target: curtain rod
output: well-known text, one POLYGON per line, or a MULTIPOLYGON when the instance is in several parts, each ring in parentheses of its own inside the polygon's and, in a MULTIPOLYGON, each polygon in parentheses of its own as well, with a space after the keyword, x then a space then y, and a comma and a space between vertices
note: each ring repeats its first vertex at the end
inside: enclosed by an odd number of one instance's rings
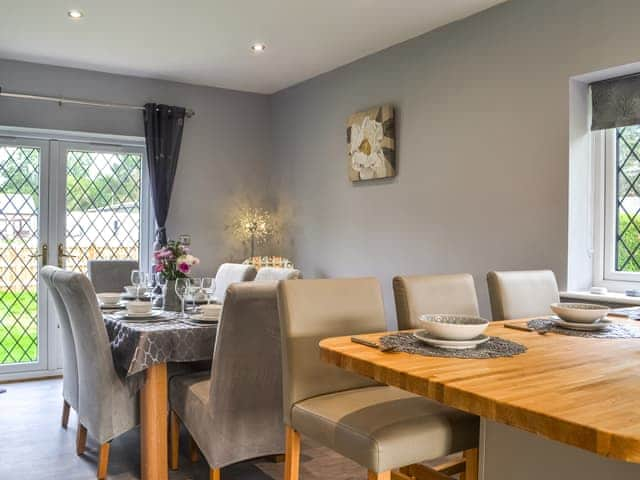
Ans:
MULTIPOLYGON (((124 104, 109 103, 97 101, 86 100, 70 98, 45 96, 19 93, 4 92, 0 86, 0 96, 13 98, 33 100, 38 100, 55 102, 61 105, 64 104, 72 104, 106 108, 121 109, 140 110, 144 110, 144 106, 124 104)), ((195 115, 195 111, 191 109, 186 109, 185 117, 190 118, 195 115)))

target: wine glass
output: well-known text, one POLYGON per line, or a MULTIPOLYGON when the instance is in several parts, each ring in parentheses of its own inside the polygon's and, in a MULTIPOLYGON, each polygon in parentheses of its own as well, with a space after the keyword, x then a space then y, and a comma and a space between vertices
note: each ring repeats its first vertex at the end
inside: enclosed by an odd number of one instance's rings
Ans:
POLYGON ((188 293, 189 288, 190 284, 190 280, 187 278, 177 278, 175 284, 175 291, 177 295, 181 301, 181 314, 177 317, 182 319, 187 318, 185 311, 185 299, 188 293))
POLYGON ((199 295, 202 289, 202 279, 198 277, 189 277, 190 282, 188 295, 193 304, 193 309, 195 309, 199 295))
POLYGON ((155 275, 156 286, 154 290, 156 297, 156 302, 158 298, 162 298, 163 300, 162 302, 158 302, 160 306, 164 307, 164 302, 165 288, 167 281, 162 272, 156 272, 155 275))
POLYGON ((132 270, 131 275, 131 281, 132 285, 136 287, 136 299, 139 298, 139 288, 143 281, 143 272, 139 270, 132 270))
POLYGON ((202 287, 205 292, 206 292, 207 296, 207 304, 210 304, 213 297, 213 295, 215 291, 215 278, 211 277, 203 277, 202 280, 202 287))

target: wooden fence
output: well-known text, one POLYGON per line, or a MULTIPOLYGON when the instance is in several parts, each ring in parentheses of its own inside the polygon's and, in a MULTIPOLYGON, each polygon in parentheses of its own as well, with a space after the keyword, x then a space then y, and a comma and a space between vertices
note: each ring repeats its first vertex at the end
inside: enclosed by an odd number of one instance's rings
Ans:
MULTIPOLYGON (((40 253, 38 249, 24 246, 18 249, 11 246, 0 247, 0 290, 7 290, 11 288, 16 290, 31 289, 36 288, 37 270, 40 260, 32 257, 40 253)), ((73 258, 66 258, 64 268, 71 270, 86 273, 88 260, 96 259, 138 259, 138 250, 137 246, 126 247, 122 246, 114 247, 106 247, 91 245, 87 247, 72 247, 67 251, 73 258)))

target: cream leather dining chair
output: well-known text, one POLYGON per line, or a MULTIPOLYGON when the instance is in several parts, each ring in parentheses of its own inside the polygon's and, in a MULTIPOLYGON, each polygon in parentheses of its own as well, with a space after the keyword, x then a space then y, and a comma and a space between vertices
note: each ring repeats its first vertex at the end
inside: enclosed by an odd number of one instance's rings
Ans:
POLYGON ((131 271, 139 269, 139 265, 137 261, 129 260, 89 260, 87 267, 87 273, 97 293, 114 292, 122 292, 126 285, 131 285, 131 271))
POLYGON ((419 315, 424 314, 444 313, 479 316, 478 302, 473 277, 469 274, 462 274, 428 275, 399 276, 393 277, 393 288, 397 315, 398 329, 403 330, 419 328, 419 315))
POLYGON ((65 306, 60 294, 54 284, 53 280, 56 274, 62 270, 56 267, 50 266, 44 266, 40 272, 40 277, 45 284, 48 292, 54 304, 60 330, 62 348, 63 364, 63 403, 62 426, 65 430, 68 425, 68 421, 71 407, 78 412, 78 374, 75 344, 73 338, 69 317, 65 306))
POLYGON ((218 269, 215 278, 215 300, 219 303, 224 303, 225 298, 228 287, 233 283, 248 281, 251 281, 255 279, 257 272, 256 268, 252 265, 229 263, 223 263, 218 269))
POLYGON ((219 480, 222 467, 249 459, 282 453, 284 449, 284 427, 282 423, 282 378, 279 321, 277 306, 277 282, 265 282, 235 283, 229 287, 218 328, 211 372, 173 377, 170 382, 171 428, 171 469, 178 468, 178 435, 180 418, 209 464, 211 480, 219 480))
MULTIPOLYGON (((286 429, 285 480, 299 480, 300 434, 304 435, 368 468, 370 480, 390 480, 391 470, 466 450, 477 459, 479 422, 478 418, 393 387, 378 384, 371 380, 330 365, 321 360, 318 342, 326 337, 379 332, 386 329, 380 285, 375 278, 300 280, 279 282, 278 301, 282 336, 284 417, 286 429)), ((474 462, 469 461, 469 480, 474 462)))
POLYGON ((551 314, 550 304, 560 302, 557 283, 554 273, 549 270, 539 270, 537 271, 493 271, 488 273, 487 277, 493 320, 503 320, 514 319, 551 314))
POLYGON ((303 278, 299 270, 291 268, 267 267, 263 267, 258 270, 254 281, 270 281, 291 280, 303 278))
POLYGON ((135 427, 138 423, 138 397, 117 374, 114 366, 110 344, 103 317, 98 304, 95 291, 89 279, 83 274, 65 271, 56 271, 53 277, 53 284, 59 292, 68 313, 76 351, 78 370, 78 388, 79 392, 77 413, 79 420, 77 436, 77 454, 82 455, 85 451, 87 432, 99 443, 97 478, 102 479, 106 478, 110 444, 111 440, 135 427))

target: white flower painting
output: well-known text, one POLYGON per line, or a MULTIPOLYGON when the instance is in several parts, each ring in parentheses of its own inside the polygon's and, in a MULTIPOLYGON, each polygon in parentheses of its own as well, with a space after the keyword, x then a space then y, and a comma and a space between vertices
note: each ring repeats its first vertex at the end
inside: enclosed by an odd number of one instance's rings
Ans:
POLYGON ((350 117, 347 128, 348 153, 349 169, 349 178, 354 182, 392 177, 395 176, 396 169, 395 160, 395 139, 394 110, 389 104, 363 112, 356 113, 350 117))

